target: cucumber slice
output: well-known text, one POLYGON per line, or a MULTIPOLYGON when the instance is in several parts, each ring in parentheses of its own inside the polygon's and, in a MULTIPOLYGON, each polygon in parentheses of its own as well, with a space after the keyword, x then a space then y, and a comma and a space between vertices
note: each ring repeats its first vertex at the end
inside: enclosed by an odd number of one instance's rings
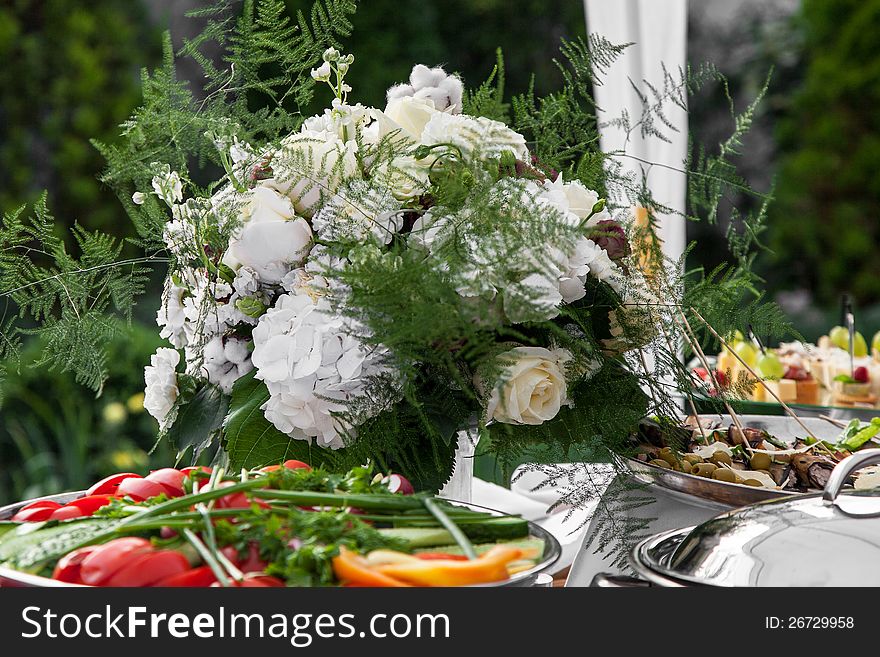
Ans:
MULTIPOLYGON (((503 516, 474 523, 463 523, 458 526, 468 538, 481 543, 487 543, 502 540, 523 538, 528 536, 528 522, 524 519, 512 516, 503 516)), ((405 527, 379 529, 381 533, 407 541, 412 548, 439 546, 453 544, 454 540, 450 533, 444 529, 440 528, 405 527)))

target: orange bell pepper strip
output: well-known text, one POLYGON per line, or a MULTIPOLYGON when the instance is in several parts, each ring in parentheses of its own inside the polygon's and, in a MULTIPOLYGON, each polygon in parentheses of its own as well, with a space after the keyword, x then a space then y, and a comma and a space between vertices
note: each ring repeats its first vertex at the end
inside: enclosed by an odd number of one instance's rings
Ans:
POLYGON ((374 587, 407 587, 411 585, 377 571, 361 556, 340 545, 340 554, 332 559, 332 566, 334 573, 339 580, 347 585, 374 587))
POLYGON ((521 549, 500 545, 493 548, 476 559, 464 561, 458 560, 421 560, 408 563, 389 564, 376 567, 376 571, 384 575, 417 586, 434 586, 443 587, 485 583, 506 580, 509 576, 506 565, 520 558, 522 553, 521 549))

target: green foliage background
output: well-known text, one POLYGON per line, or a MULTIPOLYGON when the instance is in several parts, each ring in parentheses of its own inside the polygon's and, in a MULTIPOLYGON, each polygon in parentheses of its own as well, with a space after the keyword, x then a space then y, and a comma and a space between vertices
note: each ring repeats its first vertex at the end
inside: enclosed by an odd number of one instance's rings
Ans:
POLYGON ((850 291, 861 304, 880 301, 880 265, 877 258, 877 245, 880 240, 880 123, 880 62, 875 35, 880 31, 880 0, 804 0, 796 25, 803 33, 805 66, 803 85, 795 91, 790 109, 779 123, 778 138, 782 153, 775 204, 771 211, 771 245, 778 257, 769 274, 775 288, 801 287, 813 290, 818 301, 835 305, 841 292, 850 291))

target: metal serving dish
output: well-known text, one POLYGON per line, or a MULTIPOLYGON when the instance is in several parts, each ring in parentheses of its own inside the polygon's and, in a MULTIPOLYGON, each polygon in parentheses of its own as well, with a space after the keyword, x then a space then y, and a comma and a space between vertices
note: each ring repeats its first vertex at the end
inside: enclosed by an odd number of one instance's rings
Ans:
POLYGON ((642 581, 605 575, 597 576, 592 584, 603 587, 646 585, 681 587, 697 585, 726 587, 831 586, 880 586, 880 570, 875 565, 880 557, 880 488, 869 491, 842 491, 843 485, 853 472, 868 465, 880 463, 880 449, 860 451, 844 460, 835 468, 823 492, 764 502, 722 514, 700 525, 658 534, 641 542, 631 553, 631 565, 642 581))
MULTIPOLYGON (((513 586, 518 587, 532 586, 541 574, 549 570, 559 559, 562 552, 560 544, 553 535, 535 523, 528 521, 530 537, 541 539, 544 543, 543 559, 530 569, 517 573, 504 582, 475 585, 485 587, 513 586)), ((0 587, 80 587, 80 585, 66 583, 0 566, 0 587)), ((51 500, 63 504, 83 496, 86 491, 79 491, 36 498, 0 507, 0 520, 9 520, 21 507, 38 500, 51 500)), ((493 509, 463 502, 450 501, 454 504, 498 515, 507 515, 493 509)))
MULTIPOLYGON (((793 495, 803 495, 794 491, 774 490, 720 481, 688 474, 651 465, 633 458, 624 457, 619 460, 630 470, 637 480, 733 507, 739 507, 759 502, 787 497, 793 495)), ((744 426, 766 430, 772 435, 786 443, 793 444, 796 438, 804 436, 805 432, 796 421, 789 417, 762 415, 741 415, 740 419, 744 426)), ((840 433, 840 429, 827 421, 816 418, 800 418, 804 424, 816 438, 834 440, 840 433)), ((709 418, 720 421, 725 427, 732 423, 728 415, 701 415, 700 418, 709 418)))

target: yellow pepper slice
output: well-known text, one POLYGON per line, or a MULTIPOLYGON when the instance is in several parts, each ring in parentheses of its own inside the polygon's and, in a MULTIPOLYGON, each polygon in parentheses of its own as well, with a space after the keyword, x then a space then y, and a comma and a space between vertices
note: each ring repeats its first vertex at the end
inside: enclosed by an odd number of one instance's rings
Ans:
POLYGON ((376 566, 375 571, 385 576, 417 586, 458 586, 502 581, 510 578, 506 565, 521 558, 522 549, 500 545, 493 548, 476 559, 467 561, 449 560, 441 560, 417 561, 376 566))
POLYGON ((339 555, 332 560, 333 571, 337 578, 344 584, 371 587, 407 587, 411 585, 384 574, 371 567, 367 560, 341 545, 339 555))

